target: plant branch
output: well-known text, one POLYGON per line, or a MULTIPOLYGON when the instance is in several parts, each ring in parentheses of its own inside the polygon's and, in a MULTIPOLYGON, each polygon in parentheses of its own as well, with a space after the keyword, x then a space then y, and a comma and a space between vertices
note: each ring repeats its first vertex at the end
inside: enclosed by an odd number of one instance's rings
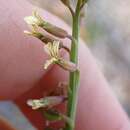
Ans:
POLYGON ((74 16, 74 12, 71 6, 68 6, 68 7, 70 11, 72 16, 74 16))

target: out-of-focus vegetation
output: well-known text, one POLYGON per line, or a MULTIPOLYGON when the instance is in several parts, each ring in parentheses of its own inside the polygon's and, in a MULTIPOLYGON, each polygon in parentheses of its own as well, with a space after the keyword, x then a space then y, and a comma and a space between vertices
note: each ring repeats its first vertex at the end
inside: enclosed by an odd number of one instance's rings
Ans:
MULTIPOLYGON (((91 0, 88 2, 88 6, 86 6, 85 11, 86 12, 85 17, 82 21, 81 24, 81 36, 87 44, 96 58, 98 63, 102 70, 110 85, 119 98, 121 103, 122 103, 128 113, 130 114, 130 104, 129 106, 130 98, 130 65, 130 1, 128 0, 96 0, 91 0)), ((68 10, 63 6, 59 0, 29 0, 30 2, 55 14, 60 17, 64 20, 70 25, 71 25, 71 21, 70 17, 68 17, 70 14, 68 10)), ((87 61, 87 56, 86 59, 87 61)))

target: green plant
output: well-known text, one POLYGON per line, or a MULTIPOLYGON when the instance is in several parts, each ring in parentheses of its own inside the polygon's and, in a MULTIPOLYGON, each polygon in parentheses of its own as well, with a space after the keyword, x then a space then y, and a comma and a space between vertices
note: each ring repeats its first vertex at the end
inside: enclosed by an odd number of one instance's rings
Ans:
POLYGON ((40 110, 44 116, 47 120, 47 124, 46 130, 51 130, 50 125, 49 127, 49 122, 54 121, 61 121, 61 120, 65 122, 65 126, 64 127, 60 129, 69 130, 73 130, 75 127, 75 118, 76 114, 77 98, 78 89, 80 78, 80 72, 78 68, 78 55, 79 37, 80 17, 81 11, 84 6, 87 2, 89 0, 79 0, 75 1, 76 7, 72 6, 72 0, 61 0, 62 3, 66 6, 67 6, 70 11, 72 15, 73 26, 72 29, 72 36, 62 29, 43 20, 37 12, 35 11, 32 16, 25 17, 25 21, 30 25, 31 25, 31 32, 27 31, 24 32, 27 34, 33 36, 39 39, 44 43, 45 43, 44 48, 45 52, 50 56, 50 59, 46 61, 45 66, 44 64, 44 69, 46 69, 52 64, 56 64, 66 70, 70 73, 69 79, 69 83, 67 84, 61 83, 59 84, 67 88, 67 94, 63 91, 59 91, 58 89, 44 97, 40 99, 36 99, 30 100, 27 101, 27 104, 32 107, 32 109, 40 110), (67 114, 65 115, 61 113, 55 108, 53 107, 61 103, 65 102, 66 100, 67 102, 67 114), (58 38, 63 38, 68 38, 72 41, 71 44, 71 49, 70 49, 63 44, 58 38), (68 61, 63 58, 60 54, 60 49, 64 48, 69 54, 70 56, 70 60, 68 61), (52 35, 52 36, 45 34, 41 33, 39 29, 39 27, 43 29, 52 35), (57 37, 57 38, 52 37, 54 36, 57 37))

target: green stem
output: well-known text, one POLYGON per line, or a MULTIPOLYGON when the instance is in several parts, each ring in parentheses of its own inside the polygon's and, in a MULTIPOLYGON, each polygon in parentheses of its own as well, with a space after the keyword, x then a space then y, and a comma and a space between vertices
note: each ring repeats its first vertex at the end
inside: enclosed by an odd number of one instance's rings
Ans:
MULTIPOLYGON (((73 130, 75 125, 76 110, 77 102, 78 89, 79 81, 79 72, 77 71, 70 73, 69 82, 69 86, 71 91, 69 92, 68 93, 68 104, 67 113, 68 117, 72 120, 73 124, 74 125, 70 125, 72 126, 66 124, 65 130, 73 130)), ((72 40, 71 48, 70 59, 72 62, 78 64, 78 51, 79 35, 79 26, 80 12, 80 0, 79 1, 79 2, 78 2, 75 14, 73 16, 73 27, 72 36, 74 40, 72 40)))

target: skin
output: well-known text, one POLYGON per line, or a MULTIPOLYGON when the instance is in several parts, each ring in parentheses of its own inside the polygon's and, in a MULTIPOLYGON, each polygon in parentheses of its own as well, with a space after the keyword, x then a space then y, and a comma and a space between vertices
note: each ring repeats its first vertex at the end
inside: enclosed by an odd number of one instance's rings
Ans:
MULTIPOLYGON (((0 9, 0 14, 1 18, 0 23, 0 91, 0 96, 1 100, 9 99, 14 101, 20 108, 25 114, 32 123, 40 130, 42 130, 44 124, 40 113, 31 110, 26 104, 27 99, 34 98, 42 97, 45 92, 52 90, 57 86, 58 82, 68 80, 68 73, 57 66, 52 67, 47 71, 43 70, 43 65, 46 61, 47 57, 43 50, 43 46, 41 42, 34 38, 23 35, 23 30, 29 29, 23 20, 23 18, 31 14, 32 10, 36 8, 26 1, 22 0, 11 0, 11 7, 10 4, 10 0, 1 0, 0 9)), ((94 58, 85 44, 81 40, 79 48, 79 67, 81 71, 81 80, 79 92, 78 106, 77 111, 76 126, 76 130, 129 130, 130 126, 129 119, 114 95, 100 70, 97 66, 94 58)), ((42 14, 45 19, 55 24, 64 28, 68 31, 70 31, 69 27, 56 17, 44 10, 39 10, 40 14, 42 14)), ((65 44, 70 44, 69 41, 65 40, 65 44)))

